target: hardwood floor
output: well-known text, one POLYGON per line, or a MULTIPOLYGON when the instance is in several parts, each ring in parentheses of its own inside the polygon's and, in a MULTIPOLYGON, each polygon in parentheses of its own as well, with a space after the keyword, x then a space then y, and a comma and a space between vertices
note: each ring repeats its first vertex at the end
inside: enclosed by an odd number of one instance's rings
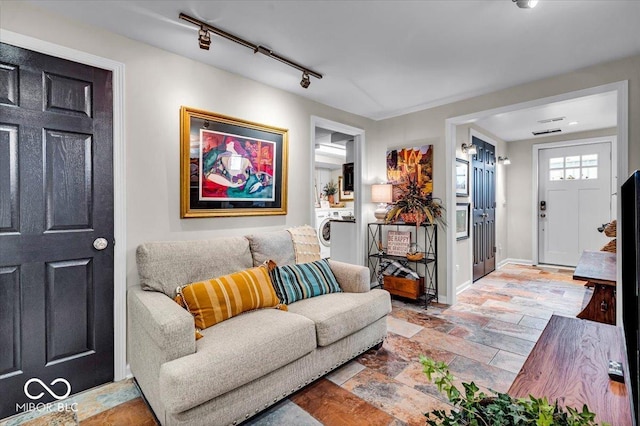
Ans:
MULTIPOLYGON (((583 282, 571 280, 572 271, 508 265, 475 283, 458 296, 458 302, 454 307, 441 304, 431 305, 426 311, 421 305, 393 299, 393 312, 388 318, 388 337, 379 351, 371 350, 245 423, 245 425, 341 425, 425 425, 424 412, 448 407, 446 400, 424 376, 418 357, 422 354, 448 363, 458 382, 473 381, 483 389, 507 391, 552 314, 574 317, 581 309, 591 290, 586 289, 583 282)), ((104 386, 72 398, 78 401, 78 411, 66 421, 53 423, 44 418, 13 418, 0 421, 0 426, 29 425, 153 425, 155 420, 141 398, 139 390, 131 380, 104 386)))

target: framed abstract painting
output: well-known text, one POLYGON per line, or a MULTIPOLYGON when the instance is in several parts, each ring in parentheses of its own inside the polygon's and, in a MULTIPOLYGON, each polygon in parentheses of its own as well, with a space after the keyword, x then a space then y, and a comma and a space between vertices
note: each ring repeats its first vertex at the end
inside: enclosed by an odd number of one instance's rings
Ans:
POLYGON ((183 106, 181 110, 181 218, 232 216, 283 215, 287 214, 287 164, 288 130, 251 122, 214 113, 183 106))

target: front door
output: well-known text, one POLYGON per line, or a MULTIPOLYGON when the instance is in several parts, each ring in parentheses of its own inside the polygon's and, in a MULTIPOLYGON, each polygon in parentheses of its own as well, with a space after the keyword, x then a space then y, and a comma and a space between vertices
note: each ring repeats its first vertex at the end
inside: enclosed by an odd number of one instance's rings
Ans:
POLYGON ((611 142, 543 149, 539 150, 538 203, 537 209, 538 221, 538 249, 539 263, 571 266, 575 267, 583 250, 598 250, 607 243, 608 239, 596 229, 611 220, 611 142))
POLYGON ((495 270, 495 234, 496 230, 495 223, 496 200, 495 187, 495 164, 496 158, 494 146, 474 136, 471 141, 477 148, 477 154, 472 157, 472 168, 473 184, 472 195, 473 207, 472 216, 473 256, 473 282, 495 270))
POLYGON ((0 419, 21 412, 31 403, 47 403, 64 396, 113 380, 113 222, 112 105, 111 72, 60 59, 0 43, 0 396, 0 419))

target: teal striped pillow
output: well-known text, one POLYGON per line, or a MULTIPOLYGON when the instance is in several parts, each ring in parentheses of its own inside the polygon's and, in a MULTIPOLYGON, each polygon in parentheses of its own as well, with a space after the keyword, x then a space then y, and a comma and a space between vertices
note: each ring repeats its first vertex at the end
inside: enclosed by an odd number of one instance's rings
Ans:
POLYGON ((308 263, 289 265, 277 267, 270 271, 272 282, 277 295, 282 303, 289 304, 299 300, 325 294, 340 292, 342 291, 326 259, 321 260, 308 263))

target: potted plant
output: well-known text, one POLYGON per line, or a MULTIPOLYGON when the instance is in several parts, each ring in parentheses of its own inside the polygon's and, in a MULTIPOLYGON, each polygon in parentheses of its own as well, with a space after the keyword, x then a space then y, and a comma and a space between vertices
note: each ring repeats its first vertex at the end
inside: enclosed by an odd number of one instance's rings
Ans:
POLYGON ((528 425, 545 426, 597 426, 594 413, 590 412, 585 404, 581 410, 570 407, 562 408, 556 401, 550 404, 547 398, 536 398, 532 396, 517 399, 503 393, 493 393, 489 395, 479 391, 478 387, 473 383, 463 383, 464 394, 453 385, 454 378, 445 362, 438 362, 420 355, 420 361, 423 366, 423 371, 429 380, 438 386, 438 391, 446 395, 454 409, 449 412, 442 410, 435 410, 429 413, 425 413, 427 425, 434 426, 438 425, 451 426, 524 426, 528 425))
POLYGON ((327 198, 330 204, 334 204, 335 202, 335 195, 337 192, 338 188, 336 184, 333 180, 330 180, 323 188, 323 192, 324 194, 327 198))
POLYGON ((397 202, 392 205, 385 218, 385 222, 394 222, 400 219, 407 223, 414 223, 418 226, 427 220, 429 224, 446 225, 443 215, 445 209, 440 199, 424 194, 422 189, 418 184, 416 179, 409 178, 408 181, 398 186, 401 194, 397 202))

